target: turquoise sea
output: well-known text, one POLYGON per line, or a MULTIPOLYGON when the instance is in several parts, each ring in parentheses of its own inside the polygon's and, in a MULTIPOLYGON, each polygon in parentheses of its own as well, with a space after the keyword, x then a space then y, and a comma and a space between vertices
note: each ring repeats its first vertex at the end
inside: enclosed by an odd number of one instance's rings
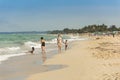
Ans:
MULTIPOLYGON (((6 60, 10 57, 24 55, 26 55, 26 51, 27 52, 31 50, 31 47, 35 47, 35 54, 40 54, 41 52, 40 46, 41 47, 40 41, 40 37, 44 37, 44 38, 46 42, 46 52, 49 53, 51 51, 55 51, 57 50, 57 46, 56 41, 57 35, 48 34, 34 33, 0 33, 0 62, 6 60)), ((67 39, 68 39, 69 43, 70 41, 79 40, 84 40, 84 39, 77 37, 72 37, 64 35, 62 35, 62 36, 64 40, 67 39)))

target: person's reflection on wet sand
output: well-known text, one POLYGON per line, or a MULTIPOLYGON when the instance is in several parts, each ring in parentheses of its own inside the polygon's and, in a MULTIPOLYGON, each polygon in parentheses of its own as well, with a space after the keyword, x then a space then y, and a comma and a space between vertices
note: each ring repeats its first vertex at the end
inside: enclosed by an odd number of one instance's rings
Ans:
POLYGON ((42 54, 42 61, 45 62, 47 58, 45 54, 42 54))
POLYGON ((43 37, 41 37, 41 44, 42 56, 43 62, 47 61, 46 60, 46 56, 45 45, 45 41, 43 37))

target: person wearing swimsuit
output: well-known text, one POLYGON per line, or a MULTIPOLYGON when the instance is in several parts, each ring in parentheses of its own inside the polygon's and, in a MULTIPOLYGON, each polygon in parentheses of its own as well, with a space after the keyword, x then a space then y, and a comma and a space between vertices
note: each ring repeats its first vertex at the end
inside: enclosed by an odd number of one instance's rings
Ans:
POLYGON ((45 45, 45 41, 43 37, 41 37, 41 48, 42 52, 43 62, 46 60, 46 56, 45 45))
POLYGON ((60 34, 58 34, 57 42, 58 48, 58 53, 61 53, 62 43, 63 42, 62 38, 60 34))

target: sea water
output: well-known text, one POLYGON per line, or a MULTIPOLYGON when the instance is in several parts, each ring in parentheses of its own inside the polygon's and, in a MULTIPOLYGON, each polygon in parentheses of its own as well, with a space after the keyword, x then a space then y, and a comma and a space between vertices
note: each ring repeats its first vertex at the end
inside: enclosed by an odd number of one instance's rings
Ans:
MULTIPOLYGON (((56 45, 57 39, 57 35, 48 34, 32 33, 3 33, 1 34, 0 35, 0 62, 9 59, 9 57, 19 56, 24 55, 26 55, 26 52, 30 51, 32 48, 33 46, 35 49, 35 54, 40 54, 41 50, 40 37, 44 37, 44 38, 46 42, 46 49, 47 47, 46 52, 49 53, 51 51, 56 51, 57 49, 57 43, 56 45)), ((64 40, 67 39, 69 43, 70 42, 76 40, 85 40, 85 38, 80 38, 77 36, 72 36, 72 37, 64 35, 65 36, 62 36, 64 40)))

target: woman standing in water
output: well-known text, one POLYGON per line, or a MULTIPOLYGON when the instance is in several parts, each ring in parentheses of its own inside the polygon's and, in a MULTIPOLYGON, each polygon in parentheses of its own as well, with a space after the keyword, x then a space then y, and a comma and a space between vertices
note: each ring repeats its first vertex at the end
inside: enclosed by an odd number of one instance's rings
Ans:
POLYGON ((62 38, 60 34, 58 34, 57 41, 58 49, 58 53, 61 53, 62 46, 62 42, 63 42, 62 38))
POLYGON ((45 41, 43 37, 41 37, 41 47, 42 53, 43 63, 46 59, 46 55, 45 46, 45 41))

